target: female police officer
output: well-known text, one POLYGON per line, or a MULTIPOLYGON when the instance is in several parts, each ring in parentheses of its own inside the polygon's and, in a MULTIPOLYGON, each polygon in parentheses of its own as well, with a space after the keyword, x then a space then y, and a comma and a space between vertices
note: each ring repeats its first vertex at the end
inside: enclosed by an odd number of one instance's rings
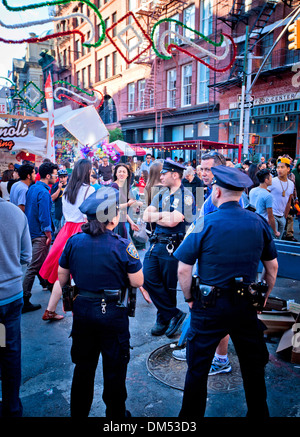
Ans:
POLYGON ((65 285, 71 275, 78 289, 78 294, 74 300, 71 356, 75 366, 71 391, 71 417, 88 417, 93 398, 94 379, 100 352, 102 354, 104 383, 103 398, 106 405, 106 417, 115 418, 130 416, 125 407, 125 402, 127 395, 125 383, 127 367, 129 360, 129 325, 127 308, 120 306, 116 290, 124 289, 129 285, 133 287, 139 287, 143 285, 143 278, 142 267, 137 251, 132 243, 113 232, 118 223, 119 218, 117 202, 118 198, 117 190, 107 187, 103 187, 86 199, 80 207, 81 212, 87 215, 88 222, 82 226, 82 233, 77 233, 69 239, 60 258, 58 275, 61 286, 65 285))

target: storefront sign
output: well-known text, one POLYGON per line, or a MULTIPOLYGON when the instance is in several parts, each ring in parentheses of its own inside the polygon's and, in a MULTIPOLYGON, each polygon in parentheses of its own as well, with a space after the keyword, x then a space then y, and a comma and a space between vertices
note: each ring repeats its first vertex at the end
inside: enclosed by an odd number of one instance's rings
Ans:
MULTIPOLYGON (((297 92, 293 92, 295 93, 290 93, 281 95, 273 96, 266 96, 258 98, 253 99, 253 106, 265 105, 266 104, 278 103, 292 100, 299 99, 300 97, 299 93, 297 92)), ((230 104, 230 109, 238 109, 239 107, 239 102, 235 102, 230 104)))
POLYGON ((0 148, 6 148, 10 151, 15 144, 14 140, 12 139, 17 138, 24 137, 28 135, 28 131, 27 127, 24 123, 23 120, 18 120, 16 126, 9 126, 1 127, 0 130, 0 148))
POLYGON ((7 110, 6 99, 2 98, 0 98, 0 114, 6 114, 7 112, 7 110))

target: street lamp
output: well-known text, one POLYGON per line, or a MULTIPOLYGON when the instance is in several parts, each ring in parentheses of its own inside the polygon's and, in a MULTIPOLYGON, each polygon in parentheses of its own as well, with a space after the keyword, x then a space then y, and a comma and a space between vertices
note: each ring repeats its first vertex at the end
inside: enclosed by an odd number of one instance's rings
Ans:
POLYGON ((289 121, 289 115, 286 113, 284 116, 284 120, 285 122, 289 121))

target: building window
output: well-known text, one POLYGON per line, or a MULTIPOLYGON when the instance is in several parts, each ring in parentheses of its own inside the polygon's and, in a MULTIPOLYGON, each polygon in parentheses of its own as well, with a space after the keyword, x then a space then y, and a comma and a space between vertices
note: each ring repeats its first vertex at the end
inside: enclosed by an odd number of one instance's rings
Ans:
MULTIPOLYGON (((134 37, 128 40, 128 49, 129 47, 128 54, 128 59, 131 60, 135 58, 138 54, 138 50, 139 42, 137 38, 135 37, 134 37)), ((129 64, 129 68, 131 65, 133 64, 129 64)))
POLYGON ((99 111, 99 114, 104 124, 108 124, 117 122, 117 116, 116 107, 113 98, 107 95, 104 98, 104 102, 99 111))
MULTIPOLYGON (((112 14, 112 24, 115 24, 117 21, 117 12, 116 12, 112 14)), ((117 27, 119 26, 115 26, 113 29, 112 35, 114 38, 117 34, 117 27)))
POLYGON ((104 80, 104 68, 103 59, 99 59, 101 60, 98 60, 98 81, 100 81, 104 80))
POLYGON ((85 90, 88 86, 87 71, 86 67, 85 69, 84 67, 82 70, 82 86, 85 90))
MULTIPOLYGON (((192 5, 190 6, 184 10, 183 15, 183 21, 184 25, 193 29, 195 28, 195 5, 192 5)), ((194 39, 195 38, 195 34, 189 30, 184 28, 183 29, 183 35, 188 38, 194 39)))
POLYGON ((130 112, 134 111, 135 105, 135 83, 129 83, 128 86, 128 112, 130 112))
POLYGON ((88 68, 88 87, 91 87, 92 83, 91 70, 91 65, 89 65, 88 68))
MULTIPOLYGON (((172 33, 169 36, 169 44, 178 44, 182 41, 179 38, 172 33)), ((180 29, 178 24, 173 22, 170 22, 169 25, 169 29, 171 32, 175 32, 179 33, 179 29, 180 29)), ((175 15, 171 17, 171 19, 179 21, 179 14, 175 14, 175 15)))
MULTIPOLYGON (((197 104, 206 103, 209 101, 209 90, 208 86, 209 84, 209 68, 204 65, 205 64, 199 63, 198 64, 198 83, 197 104)), ((208 57, 203 60, 208 63, 208 57)))
POLYGON ((170 108, 175 108, 176 106, 176 69, 172 69, 167 72, 167 106, 170 108))
POLYGON ((116 50, 114 53, 113 51, 113 70, 112 74, 115 75, 117 74, 118 59, 117 52, 116 50))
POLYGON ((111 68, 111 56, 109 55, 105 57, 105 77, 106 79, 110 77, 111 77, 112 73, 111 68))
POLYGON ((80 41, 78 40, 75 41, 74 54, 74 59, 76 60, 81 56, 80 49, 80 41))
POLYGON ((138 104, 139 110, 144 110, 145 108, 145 79, 143 79, 138 81, 138 104))
MULTIPOLYGON (((266 57, 266 56, 270 50, 273 44, 273 32, 262 37, 260 42, 261 52, 261 56, 266 57)), ((272 54, 271 54, 264 65, 263 70, 270 70, 272 66, 272 54)))
POLYGON ((188 124, 190 125, 185 125, 184 128, 184 139, 189 139, 193 138, 194 134, 194 128, 193 124, 188 124))
POLYGON ((184 65, 182 68, 182 96, 181 105, 183 106, 187 106, 191 105, 191 98, 192 78, 192 64, 187 64, 189 65, 184 65))
MULTIPOLYGON (((134 11, 137 7, 137 0, 128 0, 128 11, 134 11)), ((129 24, 133 22, 133 18, 130 16, 128 20, 128 22, 129 24)))
MULTIPOLYGON (((105 29, 108 29, 110 26, 110 17, 109 17, 104 20, 105 24, 105 29)), ((108 39, 109 38, 105 37, 105 41, 108 41, 108 39)))
POLYGON ((152 87, 149 91, 149 108, 153 108, 154 106, 154 90, 152 87))
POLYGON ((76 74, 76 82, 78 87, 81 87, 81 84, 80 71, 77 71, 76 74))
POLYGON ((214 0, 201 0, 200 7, 200 32, 207 36, 211 34, 213 30, 213 6, 212 1, 214 0))

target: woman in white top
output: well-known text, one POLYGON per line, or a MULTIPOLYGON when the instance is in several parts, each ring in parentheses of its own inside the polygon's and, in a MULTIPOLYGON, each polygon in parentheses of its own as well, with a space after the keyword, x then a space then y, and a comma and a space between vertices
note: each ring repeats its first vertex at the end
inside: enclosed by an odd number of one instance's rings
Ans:
POLYGON ((92 168, 91 162, 87 159, 80 159, 75 165, 69 181, 62 198, 63 215, 65 219, 65 224, 59 232, 49 253, 39 273, 41 277, 47 280, 50 284, 54 284, 48 306, 43 316, 43 320, 60 320, 64 316, 56 314, 55 310, 62 294, 58 279, 58 262, 67 241, 71 236, 81 231, 82 224, 86 222, 86 216, 78 209, 84 200, 92 194, 95 190, 90 184, 90 176, 92 168))
POLYGON ((10 201, 10 195, 7 189, 7 185, 9 180, 13 179, 13 171, 11 170, 5 170, 3 173, 1 182, 0 183, 0 190, 2 195, 1 197, 5 200, 10 201))

